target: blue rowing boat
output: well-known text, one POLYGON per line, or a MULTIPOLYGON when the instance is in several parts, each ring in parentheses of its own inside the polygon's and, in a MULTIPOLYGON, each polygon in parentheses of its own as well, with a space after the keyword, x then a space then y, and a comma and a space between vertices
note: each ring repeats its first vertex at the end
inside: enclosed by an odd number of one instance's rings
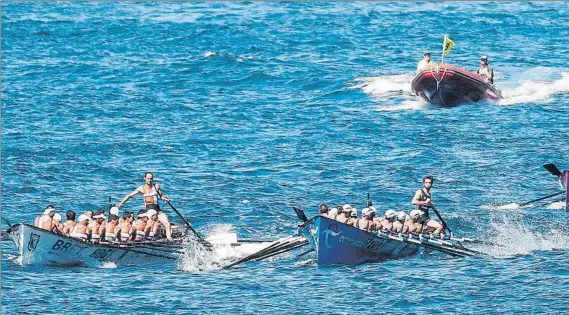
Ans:
POLYGON ((351 264, 355 265, 370 262, 377 262, 392 258, 404 257, 416 254, 420 246, 420 243, 405 242, 401 239, 390 237, 381 233, 380 234, 370 233, 340 222, 319 215, 307 221, 300 229, 298 233, 304 236, 315 249, 318 265, 347 264, 351 264))

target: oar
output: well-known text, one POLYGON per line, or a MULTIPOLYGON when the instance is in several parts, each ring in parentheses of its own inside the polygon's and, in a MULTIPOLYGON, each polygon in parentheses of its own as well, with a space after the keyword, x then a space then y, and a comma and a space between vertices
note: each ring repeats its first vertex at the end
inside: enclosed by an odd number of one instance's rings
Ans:
POLYGON ((194 234, 200 241, 206 242, 198 233, 192 226, 181 214, 171 203, 170 201, 165 202, 172 208, 175 212, 182 220, 186 225, 194 234))
POLYGON ((542 166, 547 169, 551 174, 558 177, 562 175, 562 172, 552 163, 547 163, 542 166))
POLYGON ((443 230, 447 230, 448 228, 449 233, 453 233, 452 231, 446 222, 442 217, 434 205, 435 204, 431 204, 431 207, 437 216, 441 221, 441 222, 443 225, 443 230))
POLYGON ((2 220, 7 224, 10 229, 12 225, 11 224, 6 218, 2 217, 2 220))
POLYGON ((566 193, 563 191, 552 194, 532 200, 520 204, 514 203, 513 203, 497 206, 497 209, 506 210, 510 210, 515 209, 529 205, 535 202, 540 201, 557 196, 566 193))

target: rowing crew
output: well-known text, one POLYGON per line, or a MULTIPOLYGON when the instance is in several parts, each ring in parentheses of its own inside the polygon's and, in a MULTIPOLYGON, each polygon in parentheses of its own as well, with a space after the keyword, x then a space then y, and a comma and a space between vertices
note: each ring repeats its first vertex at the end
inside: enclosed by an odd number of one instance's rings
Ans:
POLYGON ((320 213, 321 215, 348 225, 353 226, 368 232, 377 231, 403 233, 413 233, 422 234, 424 233, 441 234, 442 230, 442 225, 435 221, 427 217, 423 211, 416 209, 407 214, 403 211, 397 212, 393 210, 387 210, 382 217, 376 217, 377 209, 373 206, 366 207, 362 209, 362 217, 358 219, 357 209, 348 204, 330 209, 325 204, 320 205, 320 213))
POLYGON ((161 228, 161 224, 158 219, 157 211, 151 209, 147 211, 141 210, 137 215, 137 221, 133 212, 125 212, 122 218, 118 217, 119 209, 116 207, 111 207, 109 218, 104 215, 104 210, 100 209, 95 212, 91 211, 87 211, 79 216, 77 222, 75 221, 76 213, 71 210, 66 212, 66 221, 61 224, 61 215, 55 212, 55 208, 50 204, 44 211, 43 215, 35 219, 35 226, 52 232, 58 234, 96 243, 103 241, 112 242, 118 242, 150 240, 162 237, 161 228))
POLYGON ((435 235, 443 234, 444 229, 443 225, 429 217, 429 209, 433 207, 431 200, 431 195, 430 190, 434 181, 432 176, 428 175, 423 178, 423 188, 416 191, 411 203, 417 209, 411 211, 408 216, 404 211, 396 212, 392 210, 387 210, 382 217, 376 217, 376 208, 370 205, 362 209, 362 218, 358 218, 357 209, 348 204, 328 210, 328 206, 325 204, 320 205, 320 214, 327 217, 369 232, 374 231, 381 231, 403 233, 415 233, 420 234, 427 233, 431 233, 435 235))

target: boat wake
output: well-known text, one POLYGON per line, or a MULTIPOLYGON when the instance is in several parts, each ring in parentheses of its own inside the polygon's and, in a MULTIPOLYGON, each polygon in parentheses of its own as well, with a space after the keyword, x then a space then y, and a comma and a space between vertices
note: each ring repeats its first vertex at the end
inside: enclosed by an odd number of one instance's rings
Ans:
POLYGON ((213 249, 207 248, 195 236, 191 235, 183 241, 182 250, 182 254, 178 263, 178 269, 187 272, 195 272, 217 270, 222 269, 228 262, 254 253, 271 244, 271 242, 249 243, 238 242, 236 233, 231 232, 234 226, 227 224, 216 224, 211 227, 206 240, 214 244, 213 249))
POLYGON ((564 249, 569 249, 569 235, 566 230, 558 229, 554 229, 550 230, 545 233, 535 231, 529 226, 519 221, 511 219, 502 218, 490 221, 490 229, 493 235, 484 239, 495 245, 485 247, 483 251, 496 258, 508 258, 520 255, 528 255, 535 251, 546 251, 564 249))
MULTIPOLYGON (((502 96, 505 98, 498 104, 506 106, 519 104, 540 102, 541 103, 551 102, 553 100, 553 96, 559 94, 569 92, 569 73, 565 72, 561 72, 561 78, 552 82, 524 81, 519 81, 518 86, 502 89, 502 96)), ((531 77, 529 73, 526 77, 531 77)))
POLYGON ((385 111, 418 110, 428 107, 428 104, 412 93, 411 88, 411 83, 414 77, 412 74, 404 74, 400 75, 393 75, 374 77, 366 77, 356 79, 356 84, 351 88, 360 89, 365 93, 370 95, 377 99, 382 101, 382 105, 378 106, 376 110, 385 111))

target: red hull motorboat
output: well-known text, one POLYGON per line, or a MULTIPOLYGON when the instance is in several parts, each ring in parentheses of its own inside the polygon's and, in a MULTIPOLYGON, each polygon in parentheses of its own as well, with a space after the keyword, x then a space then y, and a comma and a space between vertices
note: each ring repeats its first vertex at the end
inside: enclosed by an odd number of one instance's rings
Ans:
POLYGON ((478 74, 472 73, 463 69, 450 64, 440 63, 441 64, 431 63, 427 68, 416 76, 412 82, 412 91, 426 101, 432 104, 447 107, 486 100, 487 101, 497 101, 502 99, 501 93, 491 84, 485 82, 478 74))

